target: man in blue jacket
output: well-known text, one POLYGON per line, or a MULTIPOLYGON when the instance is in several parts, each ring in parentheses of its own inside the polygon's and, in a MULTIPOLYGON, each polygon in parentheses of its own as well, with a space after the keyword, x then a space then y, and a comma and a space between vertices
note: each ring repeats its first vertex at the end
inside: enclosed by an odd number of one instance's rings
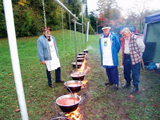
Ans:
POLYGON ((55 70, 55 82, 65 82, 61 80, 61 74, 60 63, 59 59, 58 50, 56 44, 55 38, 51 35, 50 34, 50 28, 48 27, 44 27, 43 31, 43 35, 40 36, 37 41, 37 50, 39 59, 41 63, 41 64, 46 65, 46 70, 48 82, 48 85, 51 87, 53 87, 51 75, 51 71, 55 70))
POLYGON ((101 64, 106 70, 107 75, 109 80, 109 82, 107 82, 104 84, 108 86, 113 85, 114 85, 114 89, 118 90, 119 88, 118 86, 119 84, 118 66, 118 53, 120 49, 120 43, 118 37, 114 33, 110 32, 111 27, 110 29, 109 25, 104 25, 102 29, 103 30, 103 34, 100 36, 99 40, 99 44, 101 59, 101 64))

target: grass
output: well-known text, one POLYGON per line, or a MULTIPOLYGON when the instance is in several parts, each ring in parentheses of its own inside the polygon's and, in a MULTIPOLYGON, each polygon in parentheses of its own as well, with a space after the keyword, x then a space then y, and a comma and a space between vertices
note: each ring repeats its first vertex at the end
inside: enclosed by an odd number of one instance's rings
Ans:
MULTIPOLYGON (((121 66, 121 50, 119 53, 119 68, 120 84, 120 88, 117 92, 111 87, 104 86, 104 82, 108 81, 104 68, 100 64, 100 58, 98 42, 98 37, 95 35, 89 35, 89 42, 86 44, 89 49, 89 53, 88 57, 87 64, 91 69, 87 73, 85 79, 89 81, 87 87, 79 92, 84 94, 86 99, 83 103, 79 105, 82 109, 83 119, 86 120, 156 120, 160 119, 160 76, 153 71, 150 71, 141 69, 140 82, 140 94, 130 94, 130 89, 122 89, 122 86, 125 82, 123 76, 123 70, 121 66)), ((49 87, 48 88, 46 75, 45 66, 41 65, 38 58, 37 53, 37 48, 36 43, 38 36, 34 37, 25 37, 17 39, 18 50, 21 72, 27 107, 28 114, 30 120, 49 120, 53 117, 59 116, 61 110, 55 104, 55 99, 60 96, 64 94, 69 94, 63 84, 55 84, 54 90, 49 87)), ((0 102, 0 120, 20 120, 21 118, 20 112, 14 111, 19 108, 14 80, 9 49, 9 47, 7 39, 0 39, 0 102)), ((64 39, 63 41, 62 31, 53 31, 52 34, 56 39, 57 47, 58 47, 62 71, 62 79, 66 81, 73 69, 71 64, 75 59, 75 52, 74 33, 75 32, 71 31, 71 40, 70 37, 70 31, 65 30, 64 35, 64 39)), ((77 32, 77 52, 82 52, 82 37, 81 33, 77 32)), ((54 71, 52 75, 54 79, 54 71)))

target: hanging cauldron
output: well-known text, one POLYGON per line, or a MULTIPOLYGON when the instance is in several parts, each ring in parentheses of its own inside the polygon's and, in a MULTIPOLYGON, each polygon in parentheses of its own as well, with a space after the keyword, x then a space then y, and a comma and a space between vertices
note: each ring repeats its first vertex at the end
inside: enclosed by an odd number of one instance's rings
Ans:
POLYGON ((77 62, 83 62, 84 60, 84 58, 77 58, 77 62))
POLYGON ((83 52, 81 53, 78 54, 80 55, 85 55, 85 53, 83 52))
MULTIPOLYGON (((77 68, 80 68, 82 64, 82 62, 77 62, 77 68)), ((76 62, 72 62, 73 68, 76 68, 76 62)))
POLYGON ((77 72, 73 73, 69 76, 71 76, 73 80, 79 80, 83 81, 85 76, 85 73, 81 72, 77 72))
POLYGON ((75 80, 70 80, 72 81, 68 81, 64 83, 64 84, 69 92, 75 93, 80 91, 81 89, 82 84, 83 86, 83 82, 75 80))
POLYGON ((85 58, 85 55, 78 55, 77 58, 85 58))
POLYGON ((83 51, 84 53, 88 53, 88 49, 84 49, 83 51))
POLYGON ((66 95, 60 96, 60 97, 56 99, 56 103, 60 108, 63 112, 68 112, 68 113, 73 111, 76 110, 81 100, 81 98, 77 95, 69 94, 71 95, 66 95))
POLYGON ((57 117, 55 118, 50 119, 52 120, 71 120, 69 118, 65 117, 57 117))

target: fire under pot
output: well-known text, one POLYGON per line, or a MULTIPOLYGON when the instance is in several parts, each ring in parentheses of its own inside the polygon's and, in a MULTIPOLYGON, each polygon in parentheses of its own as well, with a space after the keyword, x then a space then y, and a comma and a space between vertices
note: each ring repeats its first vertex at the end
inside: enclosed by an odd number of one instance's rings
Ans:
POLYGON ((69 95, 65 95, 61 96, 60 97, 56 99, 56 103, 60 108, 63 112, 67 112, 68 113, 73 111, 76 110, 81 100, 81 99, 78 95, 70 94, 69 95))
POLYGON ((81 89, 82 84, 83 86, 83 82, 75 80, 70 80, 72 81, 68 81, 64 83, 65 86, 69 92, 76 93, 80 91, 81 89))

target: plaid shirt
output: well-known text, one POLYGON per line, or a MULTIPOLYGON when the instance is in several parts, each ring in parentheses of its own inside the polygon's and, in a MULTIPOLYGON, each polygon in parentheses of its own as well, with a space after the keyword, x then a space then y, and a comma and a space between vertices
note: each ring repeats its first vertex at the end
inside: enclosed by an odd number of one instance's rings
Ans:
MULTIPOLYGON (((136 42, 136 41, 138 37, 135 35, 131 34, 129 44, 130 58, 131 56, 132 64, 135 65, 137 63, 141 62, 141 53, 139 48, 136 42)), ((122 59, 122 65, 123 63, 125 54, 124 53, 125 42, 124 38, 121 38, 121 42, 122 52, 122 57, 123 61, 122 59)))
POLYGON ((136 42, 137 38, 137 36, 132 34, 129 44, 130 58, 131 56, 132 64, 135 65, 137 63, 141 62, 142 57, 141 59, 141 53, 139 48, 136 42))

